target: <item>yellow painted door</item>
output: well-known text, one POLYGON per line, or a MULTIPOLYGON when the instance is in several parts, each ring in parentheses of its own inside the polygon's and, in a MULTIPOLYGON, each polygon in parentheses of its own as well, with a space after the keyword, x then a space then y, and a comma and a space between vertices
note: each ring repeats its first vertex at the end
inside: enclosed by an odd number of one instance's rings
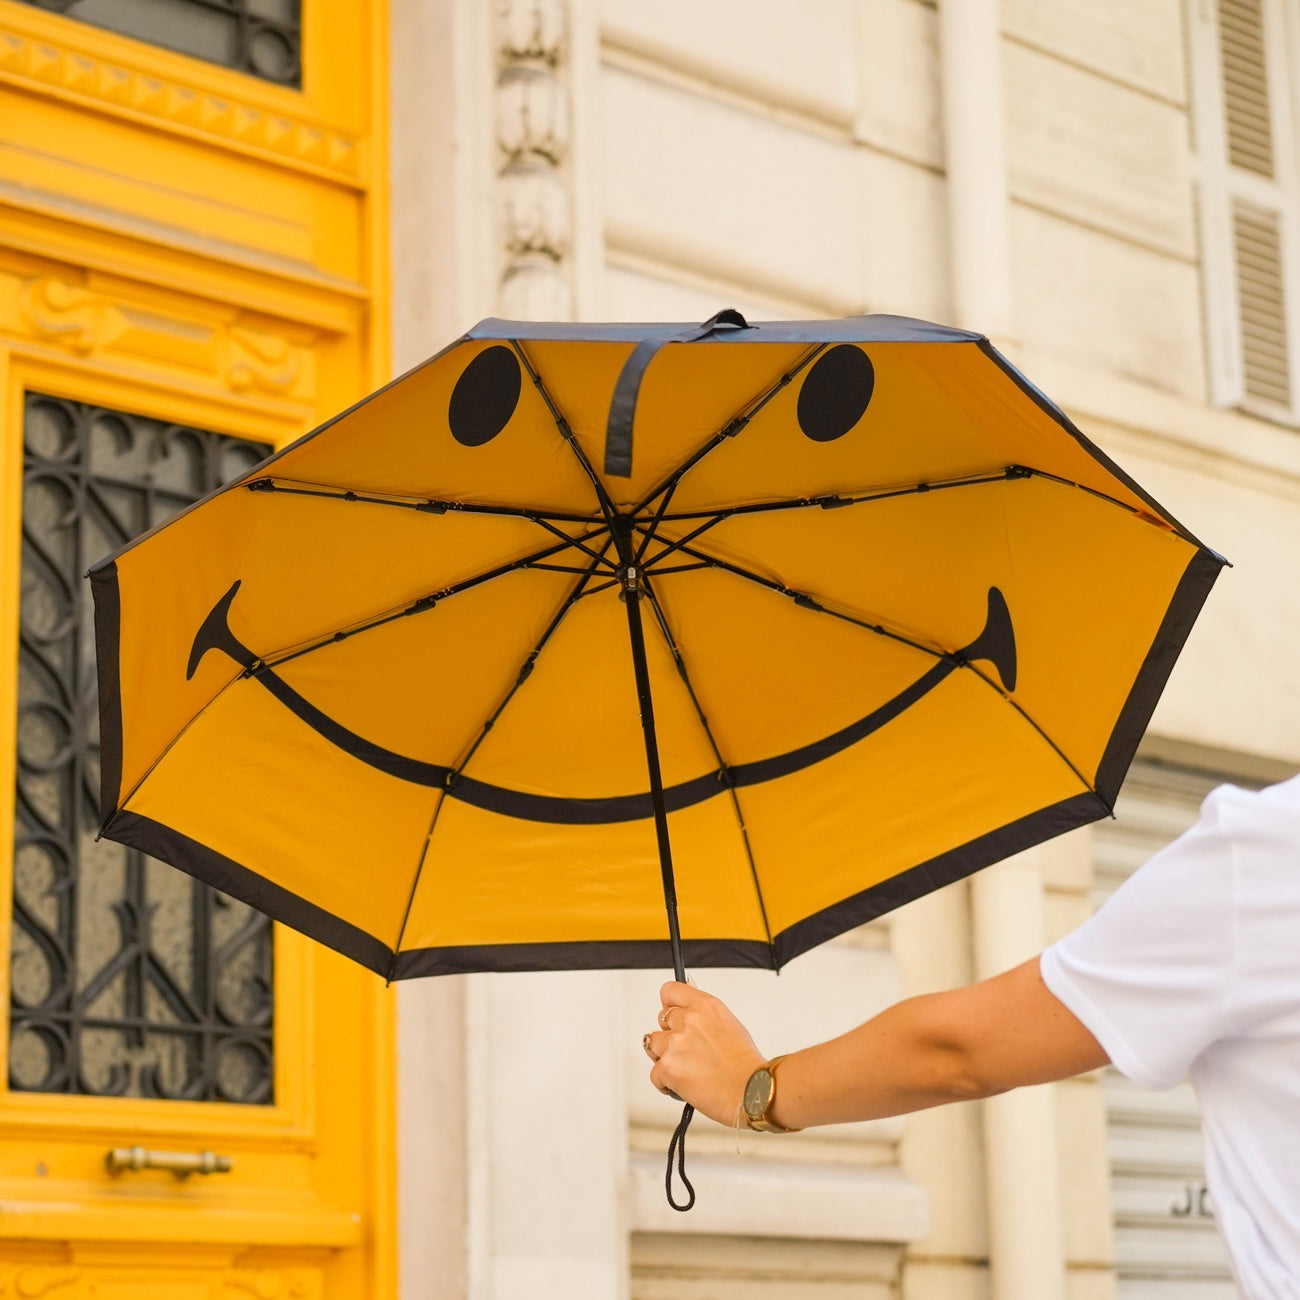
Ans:
POLYGON ((111 1300, 336 1300, 395 1296, 392 1003, 379 979, 144 856, 95 838, 97 765, 92 639, 84 567, 385 379, 385 22, 382 0, 71 0, 0 0, 0 846, 0 916, 0 978, 9 1015, 0 1050, 0 1296, 111 1300))

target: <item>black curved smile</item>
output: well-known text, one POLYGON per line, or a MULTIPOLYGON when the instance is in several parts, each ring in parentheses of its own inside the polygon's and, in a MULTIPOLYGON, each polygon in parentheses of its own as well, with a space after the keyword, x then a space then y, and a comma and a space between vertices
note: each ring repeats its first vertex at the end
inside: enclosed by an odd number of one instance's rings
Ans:
MULTIPOLYGON (((595 798, 536 795, 476 780, 447 766, 415 759, 377 745, 325 714, 285 681, 236 638, 229 626, 229 609, 242 583, 236 581, 209 613, 193 639, 186 678, 190 678, 209 649, 227 654, 297 717, 333 745, 375 769, 411 783, 445 790, 450 797, 486 810, 547 824, 606 824, 648 819, 654 814, 650 791, 595 798)), ((824 738, 771 757, 710 772, 664 789, 665 806, 670 812, 697 804, 732 787, 752 786, 807 768, 853 745, 892 721, 935 689, 954 671, 978 661, 990 662, 1006 690, 1014 690, 1017 670, 1015 635, 1006 602, 999 588, 989 587, 986 625, 964 649, 941 657, 913 683, 870 712, 824 738)))

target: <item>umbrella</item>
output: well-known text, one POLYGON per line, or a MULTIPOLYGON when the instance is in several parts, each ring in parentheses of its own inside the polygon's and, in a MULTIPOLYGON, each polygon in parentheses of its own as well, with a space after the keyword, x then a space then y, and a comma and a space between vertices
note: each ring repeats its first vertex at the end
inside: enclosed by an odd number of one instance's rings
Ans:
POLYGON ((1108 813, 1165 681, 1223 562, 1094 445, 980 335, 898 317, 750 324, 730 310, 699 326, 540 324, 486 320, 439 354, 92 570, 101 696, 103 834, 170 862, 394 979, 444 972, 668 965, 779 966, 815 944, 1013 852, 1108 813))

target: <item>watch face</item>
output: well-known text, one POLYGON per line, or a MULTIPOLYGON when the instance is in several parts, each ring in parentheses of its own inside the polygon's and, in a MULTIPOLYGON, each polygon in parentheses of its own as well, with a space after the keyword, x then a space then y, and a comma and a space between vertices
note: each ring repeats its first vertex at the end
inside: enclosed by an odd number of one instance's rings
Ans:
POLYGON ((774 1081, 771 1074, 765 1067, 754 1072, 747 1082, 743 1097, 743 1108, 748 1116, 756 1119, 763 1115, 771 1099, 774 1089, 774 1081))

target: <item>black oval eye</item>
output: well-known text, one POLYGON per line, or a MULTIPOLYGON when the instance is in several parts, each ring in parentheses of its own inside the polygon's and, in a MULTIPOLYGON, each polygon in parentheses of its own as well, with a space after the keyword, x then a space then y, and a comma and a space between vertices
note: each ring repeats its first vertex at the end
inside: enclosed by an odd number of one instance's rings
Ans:
POLYGON ((512 349, 503 345, 495 345, 484 350, 472 359, 456 383, 449 400, 448 421, 452 436, 464 446, 484 445, 502 431, 516 410, 521 390, 521 375, 519 363, 512 349))
POLYGON ((797 405, 797 417, 801 430, 811 441, 826 442, 837 439, 854 427, 866 411, 874 390, 874 368, 866 353, 856 346, 844 344, 832 348, 820 357, 810 369, 801 387, 797 405))

